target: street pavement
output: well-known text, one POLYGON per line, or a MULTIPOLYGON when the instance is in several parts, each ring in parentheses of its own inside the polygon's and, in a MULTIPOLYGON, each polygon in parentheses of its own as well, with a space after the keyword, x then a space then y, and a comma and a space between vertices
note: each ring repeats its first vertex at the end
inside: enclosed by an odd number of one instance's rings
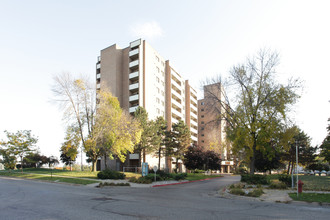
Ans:
POLYGON ((150 188, 116 187, 108 187, 98 188, 85 186, 43 182, 20 179, 13 179, 6 177, 0 177, 0 220, 16 220, 25 219, 30 220, 101 219, 328 219, 330 215, 330 207, 309 206, 308 204, 286 204, 244 200, 232 198, 223 198, 219 196, 218 191, 223 187, 239 180, 239 176, 224 176, 226 177, 184 184, 150 188))

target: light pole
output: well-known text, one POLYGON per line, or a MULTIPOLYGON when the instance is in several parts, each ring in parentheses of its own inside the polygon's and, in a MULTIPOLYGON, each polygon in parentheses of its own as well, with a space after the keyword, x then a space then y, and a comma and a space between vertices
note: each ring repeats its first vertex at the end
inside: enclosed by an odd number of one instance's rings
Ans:
POLYGON ((297 198, 298 196, 298 145, 296 141, 296 170, 297 184, 296 182, 297 186, 297 198))

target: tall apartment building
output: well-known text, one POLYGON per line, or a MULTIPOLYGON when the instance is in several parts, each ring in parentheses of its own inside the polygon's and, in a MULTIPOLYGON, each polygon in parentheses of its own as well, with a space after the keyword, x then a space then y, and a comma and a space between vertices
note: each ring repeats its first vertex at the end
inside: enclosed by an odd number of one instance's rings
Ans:
MULTIPOLYGON (((117 97, 123 109, 126 109, 129 113, 134 114, 135 110, 140 106, 144 107, 148 113, 149 119, 152 120, 159 116, 163 116, 167 122, 168 129, 179 120, 183 120, 190 128, 192 139, 196 144, 198 140, 197 131, 198 122, 197 99, 197 93, 195 89, 190 86, 188 80, 184 80, 178 72, 174 69, 169 60, 165 59, 144 40, 139 39, 130 43, 128 47, 121 49, 115 44, 102 50, 96 65, 96 69, 97 89, 102 89, 102 86, 109 88, 113 95, 117 97)), ((125 165, 117 163, 115 168, 118 170, 125 166, 138 166, 139 155, 135 154, 129 154, 128 161, 125 165)), ((158 159, 151 154, 147 156, 146 161, 151 166, 158 164, 158 159)), ((161 163, 161 169, 165 168, 165 164, 168 163, 168 167, 171 169, 172 164, 171 160, 167 162, 163 157, 161 163)))
POLYGON ((221 170, 223 172, 230 172, 230 170, 233 165, 233 161, 231 161, 231 153, 230 146, 227 144, 226 139, 225 129, 226 123, 221 117, 225 110, 223 106, 219 102, 220 100, 224 102, 224 90, 223 86, 219 83, 204 86, 204 98, 199 100, 198 101, 198 145, 208 150, 212 150, 216 152, 221 154, 222 163, 221 170))

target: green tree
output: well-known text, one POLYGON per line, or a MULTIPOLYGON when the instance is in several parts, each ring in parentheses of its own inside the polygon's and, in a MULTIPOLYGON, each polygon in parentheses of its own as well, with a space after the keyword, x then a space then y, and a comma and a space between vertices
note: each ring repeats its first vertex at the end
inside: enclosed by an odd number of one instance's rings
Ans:
POLYGON ((42 155, 38 152, 31 152, 26 155, 23 160, 25 167, 30 168, 36 168, 42 166, 44 164, 48 164, 49 157, 42 155))
POLYGON ((172 156, 176 158, 176 167, 175 171, 177 174, 178 170, 178 162, 181 158, 182 161, 184 158, 184 154, 187 150, 188 148, 191 144, 191 134, 189 129, 187 125, 185 125, 183 121, 179 120, 178 122, 173 124, 171 129, 170 131, 166 131, 166 148, 167 156, 172 156))
POLYGON ((152 135, 151 144, 153 147, 155 153, 158 158, 158 167, 160 170, 160 166, 161 158, 165 153, 165 133, 167 129, 166 121, 165 121, 163 117, 157 117, 155 121, 152 121, 152 135))
POLYGON ((6 137, 7 135, 7 140, 5 143, 3 140, 2 145, 6 146, 6 151, 9 156, 8 159, 10 159, 12 154, 13 153, 19 157, 21 162, 21 170, 23 173, 23 158, 29 153, 33 151, 33 146, 37 143, 38 139, 32 135, 30 130, 20 130, 15 133, 10 133, 12 132, 5 131, 6 137))
POLYGON ((80 142, 80 140, 79 129, 73 126, 70 126, 67 128, 65 140, 60 149, 61 153, 60 157, 61 161, 67 165, 70 165, 70 171, 72 171, 72 165, 76 159, 78 154, 78 150, 80 142))
POLYGON ((118 158, 122 162, 124 162, 127 154, 134 151, 134 146, 140 141, 142 130, 138 121, 131 116, 126 112, 121 109, 118 99, 109 92, 105 90, 103 90, 98 93, 99 100, 93 133, 89 140, 92 147, 99 150, 100 154, 106 158, 114 159, 114 157, 118 158))
MULTIPOLYGON (((260 50, 256 56, 249 58, 245 64, 238 65, 233 67, 230 72, 230 77, 228 81, 223 84, 227 92, 233 91, 236 96, 230 99, 222 88, 212 91, 208 91, 208 96, 214 102, 220 103, 221 107, 218 110, 218 120, 226 120, 228 125, 226 129, 227 137, 232 143, 233 151, 237 153, 241 151, 245 151, 246 159, 250 164, 250 173, 253 174, 255 170, 256 153, 259 148, 268 146, 263 146, 264 143, 268 143, 281 129, 281 124, 285 123, 291 105, 295 103, 298 97, 297 90, 300 86, 298 80, 290 79, 286 86, 275 81, 275 69, 279 62, 278 54, 267 50, 260 50), (218 93, 220 93, 222 98, 220 99, 218 93)), ((222 84, 221 79, 216 79, 212 82, 222 84)))
POLYGON ((136 109, 136 110, 134 114, 135 119, 139 122, 141 127, 143 131, 142 132, 140 141, 135 147, 135 148, 140 154, 140 158, 143 158, 143 162, 146 162, 146 153, 151 151, 153 147, 151 144, 153 136, 153 122, 148 120, 148 114, 144 108, 140 106, 136 109))
MULTIPOLYGON (((323 141, 321 146, 320 147, 320 156, 325 158, 324 159, 324 160, 330 162, 330 123, 327 128, 328 133, 326 137, 323 141)), ((327 120, 330 122, 330 119, 327 120)))
POLYGON ((13 149, 8 148, 6 149, 0 149, 0 154, 3 158, 2 162, 4 165, 5 169, 11 170, 15 169, 15 166, 17 162, 17 160, 15 152, 13 149))

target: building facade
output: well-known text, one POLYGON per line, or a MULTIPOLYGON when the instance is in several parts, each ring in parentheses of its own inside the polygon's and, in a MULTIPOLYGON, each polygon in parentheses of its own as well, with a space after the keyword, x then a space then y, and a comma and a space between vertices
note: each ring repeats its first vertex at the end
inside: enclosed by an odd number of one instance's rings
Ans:
MULTIPOLYGON (((130 43, 128 47, 121 49, 115 44, 102 50, 96 65, 96 75, 97 89, 102 89, 103 86, 109 89, 112 94, 118 98, 122 108, 133 114, 139 106, 145 108, 148 113, 149 120, 153 120, 160 116, 164 117, 167 122, 168 129, 179 120, 183 120, 190 128, 192 140, 197 144, 198 138, 198 112, 197 93, 195 89, 190 86, 188 80, 184 80, 171 64, 170 61, 165 59, 144 40, 139 39, 130 43)), ((138 166, 139 154, 130 154, 126 163, 122 164, 117 161, 114 166, 114 161, 107 163, 117 170, 122 170, 123 166, 138 166)), ((172 170, 173 158, 162 158, 160 170, 166 168, 166 164, 172 170)), ((151 167, 158 164, 158 158, 151 154, 146 156, 146 161, 151 167)), ((104 168, 102 161, 100 169, 104 168)))
POLYGON ((222 163, 221 168, 221 172, 228 173, 230 172, 233 165, 233 161, 231 159, 231 149, 229 144, 227 143, 225 130, 226 122, 222 115, 226 113, 224 108, 225 104, 225 92, 222 85, 218 83, 213 84, 204 86, 204 98, 199 100, 198 101, 198 145, 207 150, 211 150, 221 154, 222 163))

